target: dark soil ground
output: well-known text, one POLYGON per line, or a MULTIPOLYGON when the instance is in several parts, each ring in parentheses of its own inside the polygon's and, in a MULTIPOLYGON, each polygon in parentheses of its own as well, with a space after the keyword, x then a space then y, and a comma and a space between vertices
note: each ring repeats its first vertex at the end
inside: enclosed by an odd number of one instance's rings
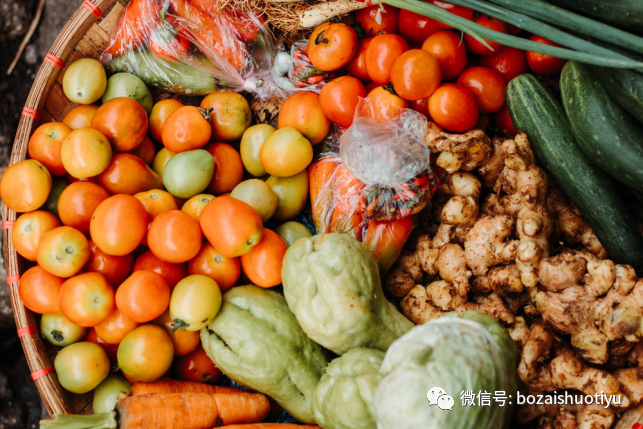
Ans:
MULTIPOLYGON (((0 175, 5 171, 22 109, 34 79, 44 57, 57 35, 75 10, 80 6, 82 0, 46 0, 44 10, 38 26, 11 75, 7 76, 6 72, 16 53, 20 44, 32 21, 38 5, 38 0, 0 0, 0 175)), ((36 428, 44 412, 38 393, 30 376, 20 343, 17 337, 5 280, 4 261, 0 254, 0 425, 0 429, 36 428)))

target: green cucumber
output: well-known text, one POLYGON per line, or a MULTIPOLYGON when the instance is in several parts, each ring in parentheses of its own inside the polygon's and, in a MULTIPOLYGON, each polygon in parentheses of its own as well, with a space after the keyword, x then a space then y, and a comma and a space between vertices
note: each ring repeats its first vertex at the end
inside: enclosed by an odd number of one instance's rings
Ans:
POLYGON ((627 69, 620 69, 597 67, 592 67, 610 96, 622 107, 643 124, 643 74, 627 69))
POLYGON ((549 2, 564 8, 598 20, 612 25, 619 28, 637 33, 643 33, 643 2, 640 0, 619 0, 615 1, 599 0, 548 0, 549 2))
POLYGON ((508 84, 507 99, 510 115, 516 128, 526 132, 539 165, 551 176, 580 211, 589 224, 612 259, 618 263, 633 265, 637 269, 643 268, 643 238, 639 231, 635 220, 621 197, 617 183, 599 167, 591 162, 578 146, 572 133, 570 124, 561 105, 547 89, 532 75, 523 74, 515 78, 508 84))
POLYGON ((587 66, 580 63, 570 61, 564 67, 561 74, 560 84, 562 103, 577 143, 586 156, 617 180, 639 191, 643 191, 643 127, 626 111, 611 98, 594 72, 587 66))

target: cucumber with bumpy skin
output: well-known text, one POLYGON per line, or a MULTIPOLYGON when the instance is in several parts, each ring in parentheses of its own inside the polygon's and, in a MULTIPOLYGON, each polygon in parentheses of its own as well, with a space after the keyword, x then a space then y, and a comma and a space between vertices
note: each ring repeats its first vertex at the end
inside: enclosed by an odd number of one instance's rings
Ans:
POLYGON ((510 115, 516 128, 525 132, 528 136, 539 165, 544 168, 576 206, 592 228, 609 255, 617 263, 630 264, 638 269, 643 268, 643 239, 635 221, 620 195, 617 183, 598 166, 591 162, 578 146, 572 133, 570 124, 561 105, 547 89, 532 75, 525 74, 515 78, 508 84, 507 99, 510 115))

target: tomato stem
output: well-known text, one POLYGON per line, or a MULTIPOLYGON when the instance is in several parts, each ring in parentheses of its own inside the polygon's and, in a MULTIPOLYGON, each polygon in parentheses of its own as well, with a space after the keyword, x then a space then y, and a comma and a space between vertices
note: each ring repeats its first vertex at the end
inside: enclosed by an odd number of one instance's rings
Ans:
POLYGON ((179 329, 185 331, 189 324, 184 321, 180 319, 173 319, 172 322, 173 323, 172 332, 174 332, 179 329))
POLYGON ((328 39, 324 37, 325 29, 319 33, 315 39, 315 43, 316 45, 323 44, 328 44, 329 42, 329 40, 328 39))

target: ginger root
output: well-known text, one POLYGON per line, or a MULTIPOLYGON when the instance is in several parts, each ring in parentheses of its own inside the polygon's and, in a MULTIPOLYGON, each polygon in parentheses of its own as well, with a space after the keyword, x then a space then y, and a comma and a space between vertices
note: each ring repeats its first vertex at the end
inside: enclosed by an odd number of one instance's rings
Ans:
POLYGON ((465 243, 465 254, 467 263, 474 275, 486 275, 490 267, 511 261, 516 258, 515 257, 518 246, 518 241, 508 239, 512 233, 514 225, 514 221, 511 217, 502 215, 493 217, 485 216, 481 217, 473 226, 469 231, 465 243))

